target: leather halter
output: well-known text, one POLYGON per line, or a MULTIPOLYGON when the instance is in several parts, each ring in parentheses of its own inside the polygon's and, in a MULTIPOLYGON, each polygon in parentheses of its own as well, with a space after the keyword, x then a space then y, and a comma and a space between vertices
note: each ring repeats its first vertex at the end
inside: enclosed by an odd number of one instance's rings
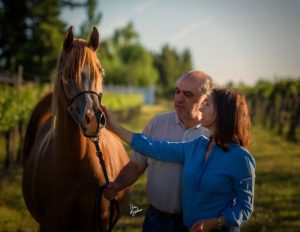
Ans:
MULTIPOLYGON (((79 126, 83 133, 85 137, 92 138, 97 137, 99 136, 92 136, 86 135, 83 131, 83 129, 78 117, 74 111, 73 111, 71 106, 75 99, 84 94, 92 94, 97 96, 99 105, 101 105, 102 93, 99 93, 99 94, 91 90, 85 91, 80 92, 71 98, 70 101, 68 101, 62 81, 60 82, 61 86, 65 100, 67 104, 67 111, 71 116, 74 120, 79 126)), ((97 122, 97 134, 99 134, 100 129, 102 129, 105 125, 105 117, 103 113, 99 110, 95 112, 95 114, 97 122)))

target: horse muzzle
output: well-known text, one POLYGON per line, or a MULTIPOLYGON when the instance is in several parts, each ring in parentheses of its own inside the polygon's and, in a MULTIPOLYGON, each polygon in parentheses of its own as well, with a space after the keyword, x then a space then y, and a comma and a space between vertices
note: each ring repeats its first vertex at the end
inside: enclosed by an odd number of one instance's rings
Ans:
POLYGON ((106 120, 104 114, 101 109, 101 96, 94 92, 90 91, 82 92, 73 98, 68 107, 68 111, 77 124, 79 125, 84 136, 91 138, 97 137, 100 135, 100 131, 105 125, 106 120))
POLYGON ((104 114, 101 110, 97 110, 96 112, 90 111, 92 110, 87 110, 84 115, 82 119, 81 126, 82 131, 84 135, 85 136, 90 138, 93 137, 98 137, 100 134, 101 129, 105 127, 105 122, 106 122, 104 114))

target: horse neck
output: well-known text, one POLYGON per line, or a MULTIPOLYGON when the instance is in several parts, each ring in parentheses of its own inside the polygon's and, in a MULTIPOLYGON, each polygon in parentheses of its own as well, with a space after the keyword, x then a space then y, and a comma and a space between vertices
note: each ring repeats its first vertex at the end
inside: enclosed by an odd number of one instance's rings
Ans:
POLYGON ((83 136, 79 127, 72 118, 67 112, 60 111, 56 116, 55 120, 54 133, 54 142, 56 145, 56 149, 60 150, 60 154, 69 160, 75 159, 80 161, 86 154, 87 149, 89 145, 88 143, 88 139, 83 136))

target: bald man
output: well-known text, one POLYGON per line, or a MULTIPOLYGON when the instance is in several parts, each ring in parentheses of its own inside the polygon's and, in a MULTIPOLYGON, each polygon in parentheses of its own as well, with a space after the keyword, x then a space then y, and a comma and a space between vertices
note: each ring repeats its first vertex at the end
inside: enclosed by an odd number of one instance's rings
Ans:
MULTIPOLYGON (((143 226, 143 232, 176 232, 187 231, 182 221, 182 165, 180 164, 167 162, 156 160, 146 157, 134 152, 131 157, 130 161, 121 171, 115 182, 110 183, 104 194, 106 198, 114 198, 119 191, 128 186, 133 184, 144 172, 147 168, 147 183, 146 192, 149 205, 147 209, 143 226)), ((210 132, 199 124, 201 117, 201 113, 199 109, 206 96, 210 91, 212 86, 212 80, 209 75, 201 71, 197 70, 183 74, 178 80, 175 87, 174 104, 175 112, 170 112, 158 115, 151 119, 145 128, 143 133, 157 140, 165 140, 174 142, 179 141, 187 141, 195 139, 201 135, 210 136, 210 132)))

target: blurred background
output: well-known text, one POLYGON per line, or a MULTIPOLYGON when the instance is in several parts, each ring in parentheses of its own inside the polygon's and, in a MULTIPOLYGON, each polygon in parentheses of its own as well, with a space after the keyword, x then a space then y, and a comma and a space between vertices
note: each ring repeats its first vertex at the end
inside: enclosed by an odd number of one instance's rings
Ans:
MULTIPOLYGON (((38 227, 29 214, 24 204, 21 189, 22 170, 20 163, 24 134, 33 107, 47 92, 51 91, 51 84, 56 76, 56 65, 67 28, 73 26, 76 37, 88 39, 93 27, 97 27, 100 33, 100 46, 98 56, 107 73, 104 82, 104 103, 113 110, 121 122, 132 129, 141 131, 146 123, 154 114, 172 110, 172 100, 175 81, 182 74, 193 69, 200 69, 211 75, 217 86, 227 86, 237 88, 246 94, 252 118, 253 132, 253 144, 251 150, 257 162, 257 171, 255 211, 250 221, 242 230, 247 231, 300 231, 300 142, 300 0, 253 0, 249 1, 231 0, 216 0, 212 1, 196 0, 181 1, 177 0, 129 0, 125 1, 115 0, 0 0, 0 231, 38 231, 38 227)), ((115 231, 139 231, 144 215, 133 217, 126 212, 115 231)), ((146 208, 147 204, 144 193, 145 177, 134 186, 134 195, 132 202, 140 208, 146 208)))

